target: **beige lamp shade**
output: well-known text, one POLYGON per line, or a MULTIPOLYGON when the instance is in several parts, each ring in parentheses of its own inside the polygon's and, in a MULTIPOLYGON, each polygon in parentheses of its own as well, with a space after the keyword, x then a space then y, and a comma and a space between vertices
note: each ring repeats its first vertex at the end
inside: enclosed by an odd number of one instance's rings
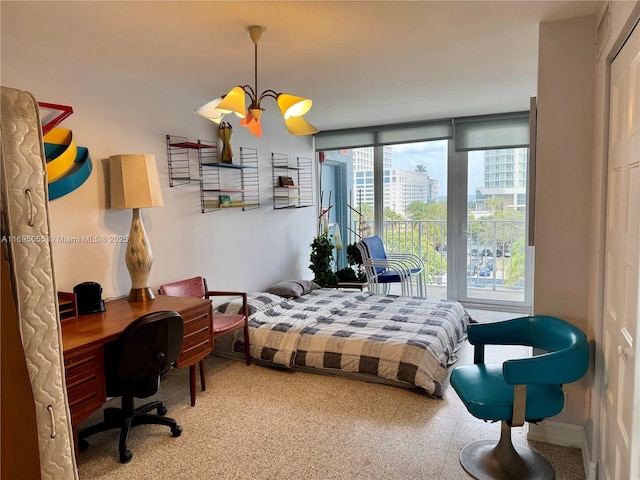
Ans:
POLYGON ((277 96, 277 103, 285 119, 292 117, 298 117, 308 112, 312 105, 312 101, 305 98, 282 93, 277 96))
POLYGON ((218 124, 222 121, 223 113, 217 108, 222 99, 223 98, 219 97, 192 111, 193 112, 206 118, 218 124))
POLYGON ((228 94, 224 96, 221 102, 216 106, 217 110, 224 114, 233 112, 239 117, 244 118, 246 114, 245 99, 245 92, 242 87, 235 86, 228 94))
POLYGON ((164 205, 161 193, 160 184, 154 154, 122 154, 109 157, 110 174, 110 195, 111 209, 129 209, 155 207, 164 205))

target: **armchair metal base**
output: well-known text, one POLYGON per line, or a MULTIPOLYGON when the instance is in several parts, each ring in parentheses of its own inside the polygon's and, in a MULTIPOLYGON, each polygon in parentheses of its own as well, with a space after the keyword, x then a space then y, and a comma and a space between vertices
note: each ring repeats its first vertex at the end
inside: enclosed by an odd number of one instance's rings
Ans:
POLYGON ((473 442, 463 447, 459 456, 461 464, 466 471, 475 478, 481 480, 551 480, 555 478, 555 472, 550 463, 540 454, 526 447, 513 445, 511 438, 511 428, 503 421, 501 427, 501 437, 497 444, 492 440, 485 440, 473 442))

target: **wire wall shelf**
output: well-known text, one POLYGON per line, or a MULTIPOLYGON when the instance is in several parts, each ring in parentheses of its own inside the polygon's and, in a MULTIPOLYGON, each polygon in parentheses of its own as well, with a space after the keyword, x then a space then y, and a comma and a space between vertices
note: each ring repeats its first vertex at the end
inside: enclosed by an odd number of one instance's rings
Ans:
POLYGON ((171 187, 187 184, 194 181, 199 182, 201 211, 203 213, 229 208, 240 208, 244 211, 260 207, 259 196, 258 151, 252 148, 240 147, 238 161, 234 163, 224 163, 219 161, 216 141, 200 140, 196 142, 190 142, 187 137, 167 135, 167 149, 169 169, 169 182, 171 187), (198 170, 199 176, 193 177, 191 171, 191 164, 190 151, 197 151, 198 170))
POLYGON ((277 153, 272 153, 273 197, 273 205, 276 210, 291 208, 299 208, 313 206, 313 184, 312 159, 303 157, 298 157, 293 161, 290 160, 287 154, 277 153))

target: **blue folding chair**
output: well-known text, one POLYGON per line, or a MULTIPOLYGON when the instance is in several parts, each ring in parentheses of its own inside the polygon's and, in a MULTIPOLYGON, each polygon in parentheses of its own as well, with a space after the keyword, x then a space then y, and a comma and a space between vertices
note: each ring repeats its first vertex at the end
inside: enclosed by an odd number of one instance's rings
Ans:
POLYGON ((369 290, 376 293, 388 293, 390 284, 399 282, 403 296, 414 296, 413 286, 414 278, 416 282, 416 295, 422 297, 426 296, 426 289, 424 283, 425 266, 421 259, 415 255, 406 253, 398 254, 387 254, 382 240, 378 235, 364 238, 356 245, 361 254, 369 290))

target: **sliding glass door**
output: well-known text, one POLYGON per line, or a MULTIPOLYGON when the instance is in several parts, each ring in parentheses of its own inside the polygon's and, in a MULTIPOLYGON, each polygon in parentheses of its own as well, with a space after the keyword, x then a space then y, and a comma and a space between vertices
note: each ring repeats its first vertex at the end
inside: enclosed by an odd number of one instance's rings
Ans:
POLYGON ((533 249, 526 246, 528 157, 528 148, 496 149, 457 153, 453 159, 457 165, 455 183, 466 185, 465 192, 457 191, 458 206, 454 220, 457 227, 451 232, 456 251, 464 252, 464 262, 457 262, 455 266, 458 278, 466 277, 465 281, 457 282, 451 296, 468 304, 487 304, 514 307, 530 307, 532 300, 532 281, 533 249))
MULTIPOLYGON (((528 113, 457 119, 446 122, 326 132, 316 140, 321 154, 323 209, 328 195, 345 200, 332 204, 345 245, 355 243, 359 238, 376 234, 382 238, 388 253, 412 253, 421 257, 426 265, 427 297, 457 300, 469 305, 486 305, 525 310, 531 307, 532 249, 526 247, 528 150, 528 113), (344 145, 340 149, 323 148, 332 145, 344 145)), ((340 266, 346 266, 343 252, 335 252, 343 257, 340 266)))

